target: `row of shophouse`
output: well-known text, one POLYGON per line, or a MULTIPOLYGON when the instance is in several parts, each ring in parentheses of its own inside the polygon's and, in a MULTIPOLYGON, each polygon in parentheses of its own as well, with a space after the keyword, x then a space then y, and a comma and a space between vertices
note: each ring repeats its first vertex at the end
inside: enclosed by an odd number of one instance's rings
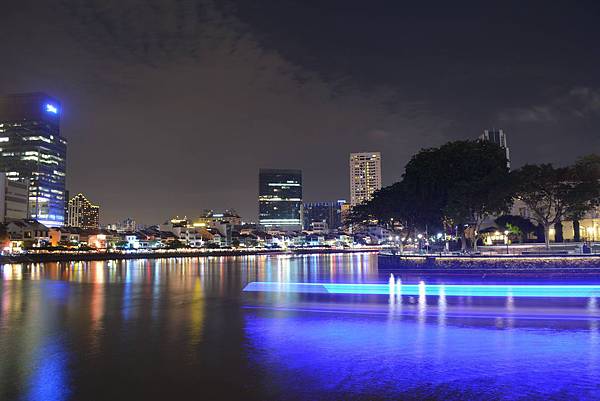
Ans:
POLYGON ((86 229, 78 227, 48 227, 35 220, 23 219, 10 221, 3 224, 4 231, 3 248, 4 253, 13 253, 28 249, 55 247, 85 249, 122 249, 127 250, 173 248, 178 247, 198 248, 255 247, 276 248, 318 246, 349 246, 359 239, 365 244, 376 243, 375 239, 368 237, 355 238, 344 233, 304 232, 267 232, 254 225, 235 225, 224 223, 216 225, 196 226, 185 224, 170 224, 164 230, 157 226, 131 231, 119 231, 111 229, 86 229))
POLYGON ((11 221, 4 224, 5 237, 3 243, 4 252, 13 252, 23 249, 47 247, 79 248, 86 247, 97 249, 119 248, 124 249, 156 249, 177 246, 202 247, 211 245, 216 247, 227 246, 224 235, 214 230, 204 230, 176 232, 162 230, 157 227, 134 231, 119 231, 107 229, 88 229, 66 226, 53 228, 47 227, 35 220, 24 219, 11 221))

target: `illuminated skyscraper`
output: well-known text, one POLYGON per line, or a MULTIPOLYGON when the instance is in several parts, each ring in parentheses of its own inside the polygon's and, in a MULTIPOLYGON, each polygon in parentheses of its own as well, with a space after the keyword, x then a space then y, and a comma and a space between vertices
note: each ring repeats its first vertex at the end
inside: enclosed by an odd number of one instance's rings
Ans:
POLYGON ((99 228, 99 205, 93 205, 83 194, 79 193, 68 201, 68 218, 67 225, 73 227, 78 227, 87 229, 90 228, 99 228))
POLYGON ((496 144, 505 150, 506 154, 507 163, 507 167, 510 168, 510 153, 508 148, 507 143, 506 135, 502 129, 492 129, 490 130, 484 130, 484 133, 480 137, 481 140, 489 141, 496 144))
POLYGON ((61 108, 58 101, 43 93, 29 93, 0 97, 0 171, 5 172, 8 179, 15 180, 29 179, 29 198, 28 213, 30 217, 49 227, 63 226, 64 220, 67 141, 60 136, 59 125, 61 108))
POLYGON ((260 169, 259 174, 259 223, 268 228, 272 228, 284 230, 300 230, 302 226, 302 170, 260 169))
POLYGON ((381 156, 379 152, 364 152, 362 153, 351 153, 349 162, 350 174, 350 201, 352 207, 363 203, 371 199, 374 192, 382 188, 381 167, 381 156))

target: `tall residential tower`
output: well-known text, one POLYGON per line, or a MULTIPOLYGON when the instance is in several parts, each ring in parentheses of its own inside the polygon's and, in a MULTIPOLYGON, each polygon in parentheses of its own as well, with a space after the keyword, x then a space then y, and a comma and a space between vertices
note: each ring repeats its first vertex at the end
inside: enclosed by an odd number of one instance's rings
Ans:
POLYGON ((266 169, 260 169, 259 174, 259 223, 268 228, 280 229, 285 231, 302 230, 302 174, 301 170, 266 169))
POLYGON ((61 107, 57 100, 43 93, 28 93, 0 97, 0 171, 6 173, 7 178, 13 180, 29 180, 29 195, 28 216, 49 227, 63 226, 64 222, 67 141, 60 136, 59 126, 61 107))
POLYGON ((379 152, 364 152, 362 153, 351 153, 349 162, 350 174, 350 202, 352 207, 363 203, 371 199, 374 192, 382 188, 381 167, 381 156, 379 152))

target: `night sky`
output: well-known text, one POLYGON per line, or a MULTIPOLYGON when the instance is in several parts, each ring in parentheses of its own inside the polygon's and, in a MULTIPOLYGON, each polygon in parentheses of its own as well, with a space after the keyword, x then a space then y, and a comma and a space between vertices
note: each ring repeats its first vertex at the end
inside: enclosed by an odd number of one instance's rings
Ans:
POLYGON ((202 209, 236 208, 246 220, 256 220, 259 167, 303 169, 305 201, 348 199, 348 153, 355 151, 382 151, 384 185, 398 181, 409 158, 422 147, 438 146, 449 140, 476 138, 484 128, 500 127, 507 133, 514 168, 528 162, 570 163, 577 157, 600 149, 600 3, 596 2, 439 2, 287 0, 260 1, 158 0, 60 0, 54 1, 0 0, 0 93, 44 91, 62 100, 62 133, 69 140, 67 185, 71 193, 82 192, 101 205, 101 221, 105 224, 130 216, 145 224, 159 223, 176 214, 196 217, 202 209))

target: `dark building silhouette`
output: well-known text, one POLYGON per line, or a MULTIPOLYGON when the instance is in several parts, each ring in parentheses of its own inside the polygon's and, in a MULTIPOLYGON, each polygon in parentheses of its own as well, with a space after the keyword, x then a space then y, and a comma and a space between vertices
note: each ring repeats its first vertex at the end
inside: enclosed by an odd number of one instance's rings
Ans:
POLYGON ((328 229, 336 229, 342 226, 342 205, 346 204, 346 200, 337 200, 339 201, 317 202, 305 202, 303 205, 303 225, 305 230, 311 229, 311 224, 317 222, 326 222, 328 229))

